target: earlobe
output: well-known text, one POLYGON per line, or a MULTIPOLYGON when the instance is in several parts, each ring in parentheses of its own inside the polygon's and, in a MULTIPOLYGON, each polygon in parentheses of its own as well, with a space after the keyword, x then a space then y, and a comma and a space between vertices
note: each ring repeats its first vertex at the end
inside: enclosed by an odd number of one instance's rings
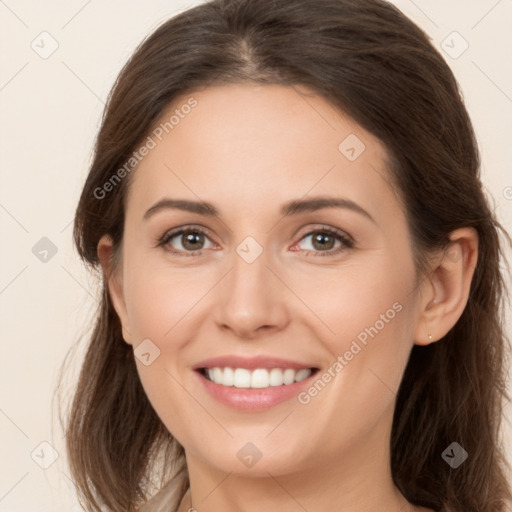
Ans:
POLYGON ((113 243, 110 235, 103 235, 97 245, 97 252, 103 272, 103 278, 113 305, 120 320, 124 340, 131 345, 132 339, 130 332, 123 291, 122 279, 119 274, 119 269, 114 268, 113 263, 113 243))
POLYGON ((478 234, 474 228, 467 227, 456 230, 450 234, 450 243, 446 250, 436 256, 433 271, 424 281, 422 297, 419 304, 420 310, 415 330, 415 345, 427 345, 443 338, 457 322, 465 309, 469 296, 472 280, 478 259, 478 234))

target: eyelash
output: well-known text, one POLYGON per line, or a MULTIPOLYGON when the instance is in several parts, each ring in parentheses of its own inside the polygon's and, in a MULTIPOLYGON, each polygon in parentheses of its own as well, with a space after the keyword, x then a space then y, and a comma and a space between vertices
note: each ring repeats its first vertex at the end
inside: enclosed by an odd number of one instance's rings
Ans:
MULTIPOLYGON (((300 241, 309 236, 318 232, 325 233, 334 237, 342 243, 340 247, 326 251, 318 251, 304 250, 308 255, 319 256, 335 256, 342 252, 354 247, 354 240, 341 231, 334 228, 326 227, 322 227, 310 231, 300 238, 300 241)), ((209 238, 205 230, 199 227, 193 226, 186 226, 176 230, 176 231, 167 232, 158 240, 157 247, 163 247, 172 254, 189 257, 190 256, 200 256, 203 250, 189 251, 184 251, 166 248, 165 247, 171 239, 188 232, 196 233, 200 233, 209 238)))

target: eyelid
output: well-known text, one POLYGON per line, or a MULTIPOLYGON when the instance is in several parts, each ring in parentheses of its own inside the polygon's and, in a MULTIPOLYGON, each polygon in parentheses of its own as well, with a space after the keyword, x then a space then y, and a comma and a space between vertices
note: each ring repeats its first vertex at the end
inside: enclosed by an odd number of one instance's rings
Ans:
MULTIPOLYGON (((351 236, 348 232, 336 227, 325 224, 317 223, 318 224, 309 225, 306 227, 302 235, 295 235, 299 237, 299 241, 303 239, 304 237, 312 234, 312 232, 319 231, 324 231, 332 233, 345 238, 355 243, 356 240, 351 236)), ((299 230, 298 233, 302 233, 302 230, 299 230)))

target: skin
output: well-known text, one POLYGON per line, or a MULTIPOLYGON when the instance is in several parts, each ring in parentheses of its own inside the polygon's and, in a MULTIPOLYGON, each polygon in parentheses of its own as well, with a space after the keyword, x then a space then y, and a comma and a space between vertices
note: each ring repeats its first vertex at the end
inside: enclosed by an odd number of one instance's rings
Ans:
MULTIPOLYGON (((396 395, 413 344, 425 345, 441 339, 457 321, 465 306, 477 257, 478 235, 469 227, 452 232, 450 256, 430 255, 432 273, 419 280, 415 272, 406 214, 390 184, 385 149, 379 140, 317 96, 303 88, 274 85, 232 84, 193 91, 198 104, 143 160, 133 174, 127 200, 121 265, 111 268, 112 243, 107 235, 100 240, 98 252, 116 311, 121 319, 124 340, 135 348, 148 337, 161 353, 148 367, 135 358, 142 385, 162 422, 184 447, 192 486, 178 510, 223 511, 297 510, 359 512, 378 510, 384 512, 427 511, 409 504, 393 484, 389 464, 389 441, 396 395), (294 398, 262 412, 235 410, 217 402, 207 393, 191 369, 200 359, 227 354, 250 356, 262 354, 305 361, 325 372, 350 347, 353 340, 397 302, 403 307, 353 359, 306 405, 294 398), (284 202, 318 195, 341 196, 359 204, 376 222, 348 209, 323 209, 287 218, 278 211, 284 202), (172 209, 161 210, 144 222, 144 213, 163 197, 211 201, 221 213, 220 219, 172 209), (187 257, 169 252, 169 248, 189 253, 184 236, 177 236, 164 247, 156 247, 157 240, 173 228, 201 225, 208 235, 195 244, 202 254, 187 257), (339 240, 323 248, 308 233, 325 227, 337 228, 355 239, 355 245, 338 254, 325 255, 340 246, 339 240), (350 134, 356 134, 366 148, 355 161, 348 160, 337 147, 350 134), (264 250, 250 265, 235 250, 250 235, 264 250), (263 457, 249 469, 236 456, 247 442, 254 443, 263 457)), ((174 103, 162 120, 190 97, 190 93, 174 103)))

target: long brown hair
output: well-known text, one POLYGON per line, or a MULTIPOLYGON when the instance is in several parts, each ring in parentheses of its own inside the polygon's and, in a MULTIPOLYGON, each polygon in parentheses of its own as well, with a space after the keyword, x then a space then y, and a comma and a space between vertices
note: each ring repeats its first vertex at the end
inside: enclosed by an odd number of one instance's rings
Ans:
MULTIPOLYGON (((480 177, 480 161, 474 133, 454 75, 425 33, 392 5, 382 0, 213 0, 183 12, 164 23, 140 45, 121 72, 110 95, 96 143, 93 161, 75 214, 74 239, 79 255, 93 269, 98 269, 97 243, 103 234, 111 235, 117 255, 122 244, 125 198, 134 170, 110 186, 106 198, 104 185, 124 166, 174 99, 211 84, 251 82, 306 86, 348 115, 383 142, 389 154, 390 170, 406 209, 418 273, 426 272, 426 253, 445 248, 451 231, 472 225, 479 234, 479 255, 468 302, 460 319, 444 339, 424 347, 414 346, 398 393, 391 438, 391 463, 394 482, 409 502, 437 510, 447 509, 468 512, 505 512, 511 496, 500 430, 506 394, 505 378, 507 347, 502 315, 507 295, 500 263, 503 259, 500 231, 509 244, 510 238, 495 218, 484 193, 480 177), (459 443, 470 457, 455 470, 440 455, 453 442, 459 443)), ((68 458, 81 500, 89 510, 134 511, 171 475, 187 474, 183 449, 165 428, 148 401, 137 374, 132 348, 123 341, 119 322, 104 281, 93 330, 66 425, 68 458)))

